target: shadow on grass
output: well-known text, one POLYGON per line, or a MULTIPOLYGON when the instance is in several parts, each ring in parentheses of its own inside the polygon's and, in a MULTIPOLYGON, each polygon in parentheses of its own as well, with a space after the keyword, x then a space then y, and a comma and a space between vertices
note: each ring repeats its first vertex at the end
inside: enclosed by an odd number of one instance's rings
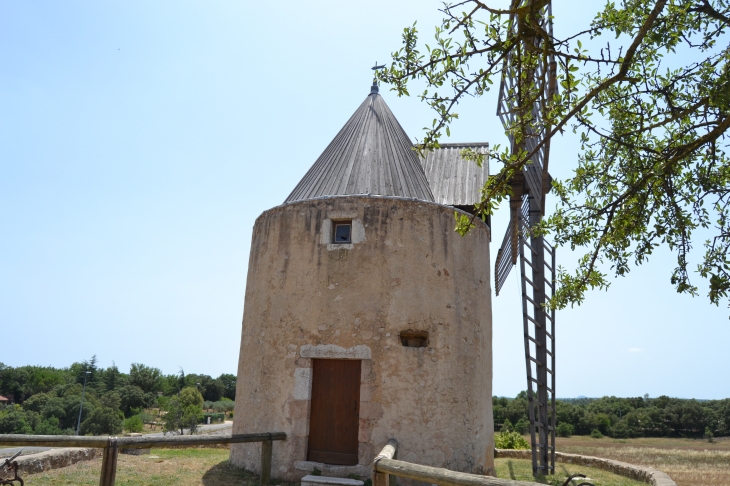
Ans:
MULTIPOLYGON (((202 484, 205 486, 227 486, 233 484, 247 486, 260 486, 260 476, 249 471, 235 467, 227 460, 219 463, 208 470, 202 477, 202 484)), ((288 482, 272 479, 269 484, 272 485, 293 486, 295 483, 288 482)))
POLYGON ((515 480, 516 480, 516 477, 514 471, 514 467, 512 461, 508 461, 507 464, 509 471, 509 473, 510 479, 515 480))
POLYGON ((570 475, 568 471, 563 466, 562 469, 565 474, 565 478, 562 479, 558 476, 550 476, 548 477, 540 475, 536 477, 532 477, 528 472, 530 470, 526 469, 519 475, 515 472, 515 464, 510 459, 506 463, 509 473, 509 479, 514 480, 527 481, 554 486, 562 485, 566 478, 570 475))

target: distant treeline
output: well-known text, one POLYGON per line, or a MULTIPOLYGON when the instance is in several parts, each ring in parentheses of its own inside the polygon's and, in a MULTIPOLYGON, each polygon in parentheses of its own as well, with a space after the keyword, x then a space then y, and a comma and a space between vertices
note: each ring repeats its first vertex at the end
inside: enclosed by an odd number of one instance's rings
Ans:
POLYGON ((143 410, 155 407, 180 406, 177 402, 180 390, 188 390, 188 401, 196 404, 195 417, 202 418, 203 401, 215 411, 233 409, 229 404, 213 405, 223 402, 230 402, 235 398, 236 386, 236 375, 222 374, 216 378, 202 374, 185 374, 182 368, 178 374, 164 375, 160 369, 137 363, 132 364, 128 373, 121 372, 114 364, 106 369, 98 367, 95 355, 90 360, 74 363, 67 368, 33 366, 11 367, 0 363, 0 395, 11 400, 13 404, 0 405, 0 433, 73 434, 77 425, 83 387, 86 382, 80 428, 82 433, 119 433, 123 427, 128 428, 126 419, 135 418, 128 423, 135 423, 137 428, 152 418, 143 410))
MULTIPOLYGON (((556 422, 559 435, 605 435, 617 438, 642 437, 701 437, 726 436, 730 435, 730 399, 700 401, 692 399, 680 399, 663 396, 653 398, 645 397, 628 398, 606 397, 594 399, 588 398, 561 400, 556 400, 556 422)), ((523 391, 514 399, 499 397, 493 397, 493 411, 495 430, 513 429, 526 434, 529 428, 527 393, 523 391)))

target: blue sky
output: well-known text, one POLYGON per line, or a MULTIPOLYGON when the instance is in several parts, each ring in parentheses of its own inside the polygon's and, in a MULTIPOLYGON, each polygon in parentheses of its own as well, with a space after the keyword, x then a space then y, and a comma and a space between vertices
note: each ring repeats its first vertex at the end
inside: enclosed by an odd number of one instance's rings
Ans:
MULTIPOLYGON (((400 44, 401 30, 415 21, 428 37, 440 17, 438 1, 362 2, 72 2, 0 2, 0 326, 3 332, 0 361, 9 365, 38 364, 61 366, 97 355, 103 367, 114 362, 125 371, 131 362, 143 362, 174 374, 178 369, 215 375, 236 370, 249 247, 253 222, 262 211, 280 204, 370 90, 373 62, 385 63, 400 44)), ((706 299, 677 295, 668 283, 673 261, 667 252, 659 251, 648 264, 614 283, 609 291, 590 294, 583 306, 558 313, 558 396, 638 395, 719 398, 730 396, 730 390, 717 378, 730 337, 727 308, 710 306, 706 299)), ((515 271, 502 295, 494 299, 494 394, 512 396, 525 387, 522 327, 515 271)), ((493 95, 462 104, 450 141, 504 143, 493 95)), ((383 86, 381 93, 411 138, 420 137, 433 116, 417 98, 398 98, 383 86)), ((564 0, 553 2, 559 31, 588 20, 601 3, 586 2, 580 12, 564 0)), ((577 146, 570 136, 553 143, 552 174, 566 177, 576 160, 577 146)), ((493 254, 501 240, 506 222, 506 207, 494 219, 493 254)), ((559 263, 571 267, 570 249, 560 249, 559 263)))

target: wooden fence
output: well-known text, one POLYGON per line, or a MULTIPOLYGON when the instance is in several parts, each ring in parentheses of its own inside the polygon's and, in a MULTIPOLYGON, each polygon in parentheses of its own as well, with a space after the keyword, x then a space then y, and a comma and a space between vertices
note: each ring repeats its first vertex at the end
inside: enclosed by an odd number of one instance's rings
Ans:
POLYGON ((118 437, 84 436, 55 436, 11 434, 5 435, 0 434, 0 446, 34 446, 59 448, 70 447, 103 448, 103 455, 100 482, 100 486, 114 486, 115 481, 119 449, 145 449, 155 447, 194 447, 204 445, 261 442, 261 485, 265 486, 269 483, 271 475, 271 465, 273 441, 286 440, 286 434, 281 432, 267 433, 206 436, 118 437))
POLYGON ((373 460, 373 486, 394 486, 391 476, 398 476, 424 482, 430 484, 435 484, 447 486, 537 486, 539 483, 518 481, 487 476, 457 472, 446 469, 427 466, 396 460, 398 442, 394 439, 390 439, 379 455, 373 460))

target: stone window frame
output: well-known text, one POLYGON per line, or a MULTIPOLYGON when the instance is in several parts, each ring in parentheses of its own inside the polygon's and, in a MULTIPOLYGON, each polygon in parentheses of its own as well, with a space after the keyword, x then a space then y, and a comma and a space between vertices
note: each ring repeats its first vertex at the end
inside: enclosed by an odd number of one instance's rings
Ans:
POLYGON ((365 227, 361 220, 356 212, 344 211, 333 211, 328 214, 322 223, 320 231, 320 243, 327 246, 327 251, 340 250, 352 250, 358 244, 366 241, 365 227), (341 222, 350 222, 351 226, 350 243, 334 243, 334 228, 336 224, 341 222))

